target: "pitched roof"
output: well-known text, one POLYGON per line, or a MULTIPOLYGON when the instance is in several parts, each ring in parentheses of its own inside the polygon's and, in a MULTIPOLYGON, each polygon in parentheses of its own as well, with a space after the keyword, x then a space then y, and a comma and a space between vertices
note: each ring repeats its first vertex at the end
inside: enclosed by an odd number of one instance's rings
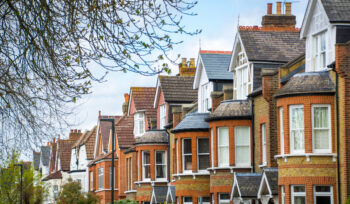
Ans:
POLYGON ((70 169, 70 163, 71 157, 72 147, 75 141, 76 140, 63 140, 59 139, 58 143, 58 147, 59 155, 58 155, 60 162, 62 172, 63 171, 69 171, 70 169))
POLYGON ((350 22, 350 1, 348 0, 321 0, 322 3, 330 22, 350 22))
POLYGON ((265 174, 269 184, 269 186, 271 190, 273 195, 277 195, 278 193, 278 169, 276 168, 271 168, 267 169, 264 169, 264 174, 265 174))
POLYGON ((145 114, 147 119, 148 120, 152 118, 156 118, 156 110, 157 109, 153 108, 153 105, 155 94, 156 89, 153 87, 131 87, 131 97, 133 98, 136 110, 145 110, 145 114))
POLYGON ((180 132, 184 132, 189 131, 187 132, 194 131, 207 131, 209 128, 209 124, 205 120, 209 115, 209 113, 190 113, 185 116, 185 117, 173 130, 172 132, 175 133, 180 132))
MULTIPOLYGON (((112 127, 112 123, 108 121, 100 121, 99 130, 99 137, 100 135, 102 139, 102 143, 103 149, 104 151, 108 151, 108 149, 109 139, 112 127)), ((122 117, 120 116, 100 116, 99 119, 103 119, 114 118, 115 123, 116 122, 122 117)))
POLYGON ((166 131, 164 130, 152 130, 145 132, 142 137, 137 138, 135 144, 143 144, 158 143, 162 143, 167 144, 168 142, 168 135, 166 131))
POLYGON ((97 126, 94 126, 92 130, 90 130, 86 131, 73 145, 72 148, 78 148, 82 145, 85 145, 86 151, 86 155, 88 160, 89 160, 93 159, 94 155, 94 149, 96 134, 97 130, 97 126))
POLYGON ((166 102, 186 102, 190 103, 196 100, 197 98, 197 90, 193 88, 194 77, 174 76, 160 76, 158 77, 161 89, 164 95, 164 98, 166 102))
POLYGON ((252 27, 240 27, 239 32, 240 37, 249 61, 262 61, 277 62, 281 62, 285 63, 297 57, 305 51, 305 44, 304 40, 301 40, 299 36, 299 31, 285 30, 269 30, 252 27))
POLYGON ((33 151, 33 165, 35 170, 38 170, 39 169, 40 159, 40 152, 37 152, 33 151))
POLYGON ((231 52, 227 51, 211 51, 201 50, 200 52, 200 56, 202 61, 205 68, 206 73, 209 80, 209 81, 216 80, 233 80, 233 73, 229 72, 228 70, 230 62, 231 56, 231 52))
POLYGON ((62 178, 62 174, 61 171, 58 171, 50 174, 46 177, 41 180, 44 181, 45 181, 53 179, 61 179, 62 178))
POLYGON ((131 147, 135 141, 133 133, 134 125, 134 120, 133 116, 129 115, 131 116, 124 116, 119 119, 115 126, 116 138, 117 139, 119 148, 122 149, 131 147))
POLYGON ((53 172, 55 169, 56 160, 57 148, 57 142, 53 142, 52 144, 51 142, 51 148, 50 161, 49 166, 50 164, 50 172, 53 172))
POLYGON ((166 198, 168 190, 168 186, 153 186, 152 198, 154 194, 156 201, 156 203, 162 203, 166 202, 166 198))
MULTIPOLYGON (((105 160, 103 159, 110 160, 111 162, 112 156, 112 152, 109 152, 105 154, 101 154, 95 157, 94 160, 91 161, 87 166, 89 167, 93 165, 97 162, 101 160, 105 160)), ((115 160, 114 158, 115 162, 118 158, 116 151, 115 153, 115 160)))
POLYGON ((329 75, 328 71, 324 71, 320 72, 310 72, 300 73, 296 74, 292 77, 289 80, 274 96, 275 97, 280 97, 288 95, 302 94, 327 93, 334 93, 335 91, 335 86, 332 80, 329 75))
POLYGON ((262 174, 260 173, 236 173, 235 177, 238 184, 241 195, 241 197, 257 197, 257 192, 258 194, 259 187, 261 180, 262 174))
POLYGON ((40 155, 40 159, 43 165, 45 166, 49 166, 50 158, 50 153, 51 149, 50 146, 42 146, 41 149, 40 155))
POLYGON ((250 118, 252 114, 251 115, 251 110, 250 101, 246 100, 228 100, 226 101, 222 101, 218 107, 216 108, 214 112, 210 113, 209 117, 205 120, 210 121, 218 120, 233 119, 250 118))

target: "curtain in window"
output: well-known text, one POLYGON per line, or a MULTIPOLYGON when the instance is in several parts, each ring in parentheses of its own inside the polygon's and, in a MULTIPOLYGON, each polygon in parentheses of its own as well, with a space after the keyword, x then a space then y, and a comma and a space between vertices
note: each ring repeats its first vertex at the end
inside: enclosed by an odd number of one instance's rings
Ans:
POLYGON ((329 123, 328 125, 329 120, 328 107, 315 107, 314 110, 314 141, 315 149, 326 149, 330 148, 329 145, 329 123))
POLYGON ((235 129, 236 131, 235 132, 236 154, 236 164, 248 164, 250 160, 250 131, 249 127, 236 127, 235 129))
POLYGON ((300 108, 293 108, 292 111, 291 131, 291 135, 293 139, 294 146, 294 150, 304 150, 304 110, 301 106, 300 108))

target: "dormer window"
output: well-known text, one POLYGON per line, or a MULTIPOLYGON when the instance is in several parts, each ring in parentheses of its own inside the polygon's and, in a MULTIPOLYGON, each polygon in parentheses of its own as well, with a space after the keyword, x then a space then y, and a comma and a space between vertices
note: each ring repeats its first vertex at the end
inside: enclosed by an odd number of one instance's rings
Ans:
POLYGON ((144 113, 135 113, 134 116, 134 135, 138 137, 143 135, 145 131, 144 122, 145 124, 144 119, 144 113))
POLYGON ((236 60, 236 65, 239 66, 240 66, 247 63, 247 61, 244 53, 241 49, 240 52, 239 52, 237 57, 236 60))
POLYGON ((209 106, 209 102, 210 94, 208 90, 208 83, 203 85, 202 84, 201 90, 202 94, 201 92, 201 98, 202 112, 208 112, 209 106))
POLYGON ((313 70, 316 71, 320 71, 326 69, 326 32, 323 32, 313 36, 313 45, 314 43, 313 50, 313 70))
POLYGON ((236 69, 237 90, 237 99, 246 99, 246 98, 248 94, 249 82, 248 77, 249 79, 248 72, 248 66, 243 66, 236 69))
POLYGON ((166 107, 165 105, 161 105, 160 108, 160 129, 164 129, 164 127, 166 124, 166 107))

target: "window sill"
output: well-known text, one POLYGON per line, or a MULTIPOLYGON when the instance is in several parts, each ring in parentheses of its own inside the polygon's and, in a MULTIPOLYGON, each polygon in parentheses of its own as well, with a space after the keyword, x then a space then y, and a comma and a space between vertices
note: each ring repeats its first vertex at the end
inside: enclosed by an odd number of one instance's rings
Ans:
POLYGON ((134 190, 129 190, 124 192, 125 194, 132 193, 136 193, 138 191, 134 190))
MULTIPOLYGON (((111 189, 101 189, 94 191, 95 193, 105 191, 111 191, 111 189)), ((119 189, 115 188, 114 191, 115 189, 115 191, 119 189)))
POLYGON ((156 183, 167 183, 167 180, 158 181, 160 180, 152 181, 150 180, 146 181, 137 181, 133 183, 139 185, 140 188, 141 184, 149 184, 154 185, 156 183))
POLYGON ((267 163, 262 163, 264 164, 259 165, 259 168, 262 168, 267 167, 267 163))
POLYGON ((317 157, 315 156, 320 157, 320 156, 325 157, 333 157, 333 162, 336 162, 337 154, 333 153, 305 153, 301 154, 289 154, 277 155, 276 154, 275 159, 282 158, 283 158, 285 162, 287 162, 287 158, 290 157, 306 157, 306 161, 308 162, 310 161, 310 157, 317 157))
POLYGON ((173 174, 174 179, 175 178, 178 177, 177 181, 178 180, 180 180, 182 176, 193 176, 193 179, 196 179, 196 176, 208 176, 210 175, 209 171, 199 171, 201 172, 193 173, 194 172, 190 173, 184 172, 186 173, 173 174))
POLYGON ((234 173, 234 169, 250 169, 253 167, 249 166, 228 166, 226 167, 214 167, 208 168, 208 171, 213 171, 215 175, 216 173, 216 171, 219 170, 230 170, 231 173, 234 173))

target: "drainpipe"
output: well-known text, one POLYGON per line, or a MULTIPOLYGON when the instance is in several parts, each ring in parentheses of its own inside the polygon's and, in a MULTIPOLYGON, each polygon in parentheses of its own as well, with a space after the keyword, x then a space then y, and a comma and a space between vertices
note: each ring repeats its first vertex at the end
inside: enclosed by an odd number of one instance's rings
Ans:
POLYGON ((253 165, 252 166, 252 172, 255 172, 255 139, 254 135, 255 131, 254 132, 255 127, 254 116, 254 100, 251 98, 252 103, 251 104, 252 121, 252 156, 253 154, 252 161, 253 165))
POLYGON ((168 145, 167 160, 167 164, 168 178, 168 182, 169 184, 171 180, 170 169, 170 134, 167 128, 166 131, 168 135, 168 145))
POLYGON ((338 89, 339 91, 338 84, 338 75, 336 71, 334 69, 336 76, 336 106, 337 124, 336 126, 337 130, 337 167, 338 191, 338 203, 341 203, 341 191, 340 174, 340 169, 339 152, 339 118, 339 101, 338 103, 339 98, 338 89))

